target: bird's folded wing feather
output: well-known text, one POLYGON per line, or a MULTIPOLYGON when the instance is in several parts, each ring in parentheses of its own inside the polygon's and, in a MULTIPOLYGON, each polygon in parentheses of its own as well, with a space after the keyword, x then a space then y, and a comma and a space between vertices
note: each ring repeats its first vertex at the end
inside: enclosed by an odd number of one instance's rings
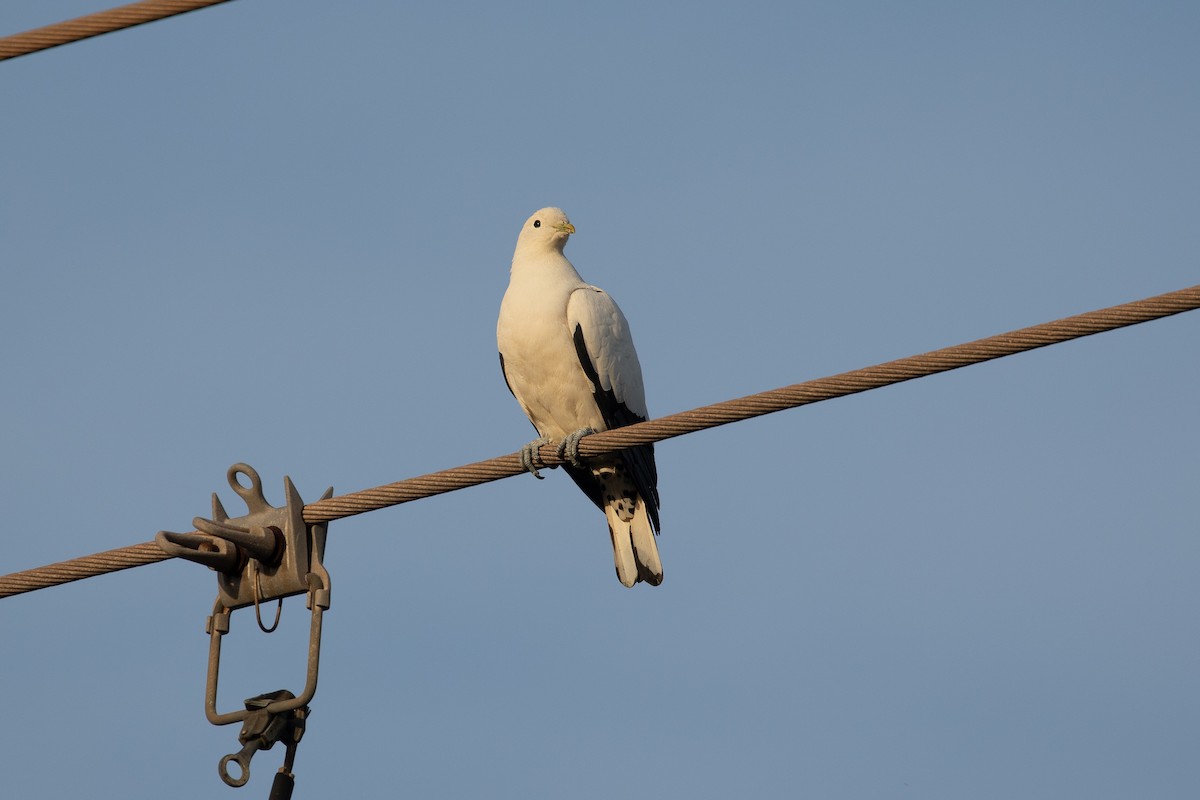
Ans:
MULTIPOLYGON (((569 298, 567 310, 568 329, 575 340, 576 348, 584 369, 603 392, 611 394, 611 400, 643 420, 647 415, 641 369, 625 317, 609 295, 596 287, 588 286, 575 290, 569 298), (584 341, 581 351, 580 338, 584 341)), ((619 412, 618 408, 606 409, 598 397, 607 420, 608 411, 619 412)), ((624 420, 617 424, 630 424, 624 420)))
MULTIPOLYGON (((595 399, 607 427, 611 429, 644 421, 648 417, 641 369, 626 319, 609 295, 596 287, 586 286, 574 291, 568 300, 567 321, 581 366, 593 385, 595 399)), ((623 456, 646 503, 655 528, 658 528, 658 508, 657 475, 652 446, 646 445, 623 451, 623 456)))

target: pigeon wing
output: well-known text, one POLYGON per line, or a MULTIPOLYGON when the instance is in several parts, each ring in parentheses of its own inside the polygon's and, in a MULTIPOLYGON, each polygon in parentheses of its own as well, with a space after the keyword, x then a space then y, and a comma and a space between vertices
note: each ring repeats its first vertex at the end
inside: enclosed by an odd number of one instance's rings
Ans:
MULTIPOLYGON (((593 396, 607 428, 611 429, 645 421, 648 417, 641 368, 626 319, 617 305, 607 293, 595 286, 585 286, 573 292, 568 300, 567 321, 580 365, 593 387, 593 396)), ((652 445, 642 445, 622 451, 620 455, 646 505, 655 530, 659 529, 657 474, 652 445)), ((604 507, 594 479, 589 473, 572 468, 567 471, 584 492, 599 506, 604 507)))

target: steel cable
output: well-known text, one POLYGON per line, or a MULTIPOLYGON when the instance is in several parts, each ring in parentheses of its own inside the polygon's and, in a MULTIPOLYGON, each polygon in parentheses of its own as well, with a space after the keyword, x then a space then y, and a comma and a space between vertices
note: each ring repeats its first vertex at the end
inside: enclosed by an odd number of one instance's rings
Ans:
MULTIPOLYGON (((1086 313, 860 369, 693 409, 642 423, 585 437, 580 441, 579 452, 585 458, 641 444, 647 444, 762 415, 882 387, 1200 308, 1200 285, 1145 299, 1086 313)), ((304 519, 310 523, 335 520, 516 475, 523 472, 518 452, 312 503, 304 507, 304 519)), ((169 559, 152 541, 6 575, 0 577, 0 598, 169 559)), ((553 443, 539 449, 540 458, 548 467, 561 464, 553 443)))
POLYGON ((230 0, 143 0, 125 5, 0 38, 0 60, 9 59, 77 41, 223 3, 230 0))

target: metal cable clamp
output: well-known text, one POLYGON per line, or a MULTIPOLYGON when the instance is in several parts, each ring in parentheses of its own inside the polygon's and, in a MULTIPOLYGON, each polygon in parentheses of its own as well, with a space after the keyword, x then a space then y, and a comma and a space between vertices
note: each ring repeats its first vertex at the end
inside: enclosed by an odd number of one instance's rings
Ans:
MULTIPOLYGON (((317 684, 323 612, 330 606, 330 576, 322 562, 328 523, 308 524, 303 519, 304 504, 290 479, 285 477, 286 506, 274 507, 265 499, 259 474, 251 467, 241 462, 230 467, 226 475, 229 485, 245 502, 250 513, 231 520, 216 493, 212 496, 212 519, 194 518, 195 533, 158 532, 154 541, 167 554, 206 565, 217 572, 218 594, 205 628, 210 637, 205 703, 206 718, 215 726, 244 722, 239 738, 243 750, 221 758, 217 769, 223 781, 230 786, 242 786, 249 780, 249 761, 259 749, 269 749, 277 741, 284 741, 287 747, 284 766, 279 771, 270 797, 290 797, 292 784, 291 766, 317 684), (229 631, 231 611, 254 605, 260 627, 267 633, 275 629, 263 626, 258 607, 263 603, 301 594, 307 594, 307 606, 312 612, 305 688, 299 697, 284 689, 245 700, 245 709, 220 714, 216 708, 222 636, 229 631), (231 776, 227 768, 231 761, 241 768, 240 776, 231 776), (250 485, 241 483, 243 475, 250 485)), ((330 487, 320 499, 330 498, 334 490, 330 487)))

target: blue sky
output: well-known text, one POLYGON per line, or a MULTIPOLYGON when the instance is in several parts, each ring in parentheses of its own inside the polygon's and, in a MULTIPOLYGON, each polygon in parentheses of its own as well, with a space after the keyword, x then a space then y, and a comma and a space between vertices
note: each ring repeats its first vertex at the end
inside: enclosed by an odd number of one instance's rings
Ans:
MULTIPOLYGON (((617 297, 637 338, 652 415, 675 412, 1199 283, 1200 10, 1192 3, 867 3, 347 4, 244 0, 1 64, 0 233, 4 573, 144 540, 206 512, 231 463, 252 463, 278 503, 286 473, 308 500, 516 451, 533 433, 499 375, 493 328, 518 227, 535 208, 561 205, 578 228, 566 252, 583 275, 617 297)), ((565 476, 520 477, 332 524, 327 559, 333 582, 319 689, 296 763, 298 796, 653 797, 1195 798, 1200 532, 1196 408, 1200 319, 1195 313, 660 444, 664 586, 626 590, 616 582, 603 520, 565 476)), ((5 793, 18 798, 118 792, 130 798, 231 796, 213 769, 238 730, 207 725, 202 705, 212 574, 174 561, 1 601, 5 793)), ((302 681, 308 613, 293 599, 270 638, 242 611, 225 641, 220 707, 302 681)), ((0 11, 0 33, 15 32, 108 7, 93 0, 9 0, 0 11)), ((283 753, 258 754, 245 796, 264 796, 283 753)))

